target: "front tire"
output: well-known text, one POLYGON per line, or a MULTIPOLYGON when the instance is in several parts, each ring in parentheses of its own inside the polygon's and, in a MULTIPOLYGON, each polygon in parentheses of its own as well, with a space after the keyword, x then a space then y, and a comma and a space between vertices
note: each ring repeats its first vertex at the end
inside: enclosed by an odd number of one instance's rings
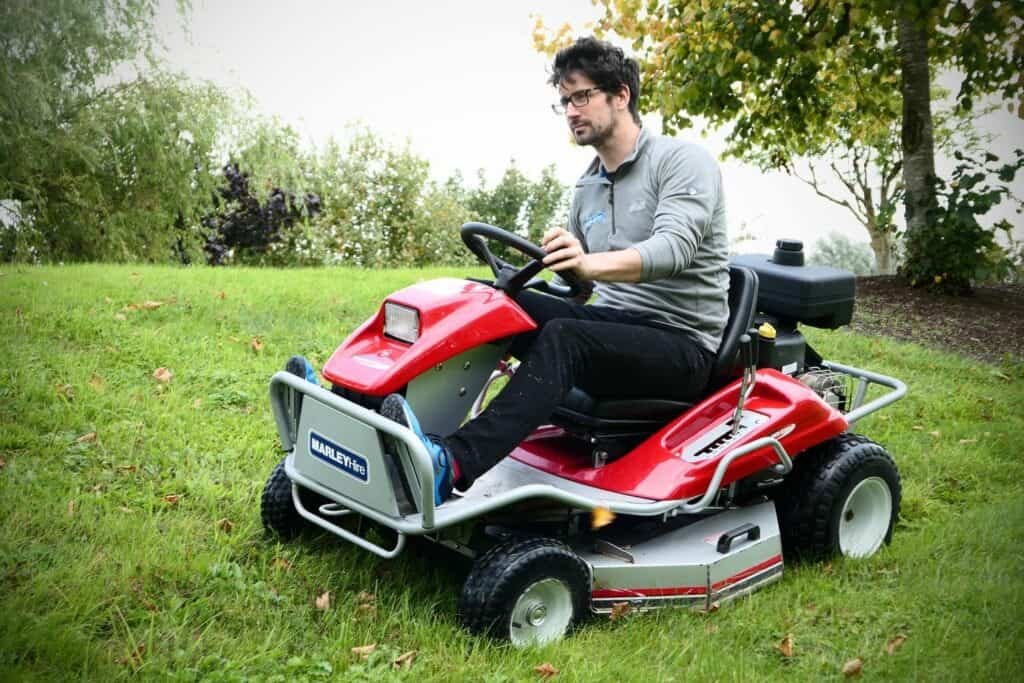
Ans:
POLYGON ((544 538, 509 540, 490 549, 476 561, 464 585, 459 606, 461 623, 471 632, 507 641, 518 647, 540 645, 562 638, 586 612, 590 591, 590 571, 588 565, 562 542, 544 538))
MULTIPOLYGON (((295 507, 292 495, 292 483, 285 471, 285 458, 276 465, 267 481, 261 497, 261 517, 264 528, 278 536, 283 540, 289 540, 297 536, 309 523, 299 513, 295 507)), ((304 505, 308 509, 316 510, 324 503, 329 502, 326 498, 304 489, 299 492, 304 505)))
POLYGON ((805 559, 823 559, 837 555, 860 558, 873 556, 882 545, 890 543, 902 496, 900 477, 892 457, 878 444, 856 434, 844 434, 796 458, 794 470, 775 497, 780 518, 784 546, 787 551, 805 559))

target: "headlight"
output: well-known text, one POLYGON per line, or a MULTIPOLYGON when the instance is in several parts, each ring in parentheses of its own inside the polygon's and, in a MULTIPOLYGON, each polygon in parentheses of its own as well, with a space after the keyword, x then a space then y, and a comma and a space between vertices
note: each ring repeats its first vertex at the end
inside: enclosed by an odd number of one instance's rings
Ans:
POLYGON ((384 310, 385 314, 384 331, 385 335, 411 344, 418 339, 420 332, 419 314, 416 309, 389 302, 385 302, 384 310))

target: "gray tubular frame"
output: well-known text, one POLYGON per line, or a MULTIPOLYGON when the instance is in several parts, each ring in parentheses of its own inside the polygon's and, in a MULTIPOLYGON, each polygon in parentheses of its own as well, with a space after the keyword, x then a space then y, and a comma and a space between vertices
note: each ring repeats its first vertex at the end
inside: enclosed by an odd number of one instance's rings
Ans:
MULTIPOLYGON (((544 499, 576 509, 587 510, 606 508, 617 514, 644 516, 694 514, 709 508, 717 496, 729 467, 738 459, 764 448, 772 448, 779 461, 773 468, 778 475, 788 473, 792 468, 791 458, 779 441, 770 437, 760 438, 728 452, 721 458, 704 493, 697 498, 660 501, 630 500, 626 497, 596 488, 581 486, 569 492, 557 486, 557 477, 552 477, 553 483, 527 484, 483 498, 456 499, 440 507, 433 504, 433 470, 429 454, 413 432, 367 409, 282 370, 271 377, 270 398, 282 446, 285 451, 294 451, 295 437, 288 407, 294 392, 308 396, 403 443, 408 450, 414 475, 410 480, 419 482, 420 512, 398 517, 384 514, 352 498, 343 496, 295 470, 293 452, 286 459, 286 472, 293 483, 320 494, 339 505, 324 513, 338 517, 349 509, 395 531, 400 535, 394 549, 382 548, 306 510, 292 490, 297 509, 303 517, 331 532, 383 557, 395 557, 404 547, 404 535, 423 535, 476 518, 488 513, 528 499, 544 499)), ((860 379, 847 419, 850 424, 902 398, 908 389, 897 379, 826 360, 824 367, 860 379), (889 387, 892 391, 862 406, 867 387, 871 383, 889 387)))
POLYGON ((907 386, 902 382, 894 378, 862 369, 830 361, 823 361, 823 366, 835 372, 845 374, 859 380, 849 409, 845 415, 847 422, 851 426, 864 417, 881 409, 904 397, 907 392, 907 386), (893 390, 863 405, 868 387, 872 383, 887 387, 893 390))

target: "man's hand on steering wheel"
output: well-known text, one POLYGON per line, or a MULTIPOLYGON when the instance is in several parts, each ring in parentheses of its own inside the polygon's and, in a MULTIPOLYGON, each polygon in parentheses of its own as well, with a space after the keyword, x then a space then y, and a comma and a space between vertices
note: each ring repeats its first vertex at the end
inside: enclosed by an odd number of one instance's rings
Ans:
POLYGON ((584 281, 593 279, 586 266, 588 255, 583 248, 582 244, 574 234, 562 228, 551 228, 542 236, 541 245, 547 253, 543 260, 544 265, 553 271, 561 273, 567 271, 584 281))

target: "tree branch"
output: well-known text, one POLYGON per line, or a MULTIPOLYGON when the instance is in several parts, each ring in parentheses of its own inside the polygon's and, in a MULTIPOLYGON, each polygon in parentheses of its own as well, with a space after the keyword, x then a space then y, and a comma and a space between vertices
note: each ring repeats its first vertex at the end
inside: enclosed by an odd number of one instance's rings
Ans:
MULTIPOLYGON (((794 169, 791 173, 792 175, 812 188, 817 195, 833 203, 850 211, 861 223, 866 225, 866 220, 854 205, 847 200, 838 198, 828 193, 822 189, 813 165, 808 162, 808 168, 811 175, 810 179, 802 176, 794 169)), ((833 171, 837 173, 833 164, 833 171)))

